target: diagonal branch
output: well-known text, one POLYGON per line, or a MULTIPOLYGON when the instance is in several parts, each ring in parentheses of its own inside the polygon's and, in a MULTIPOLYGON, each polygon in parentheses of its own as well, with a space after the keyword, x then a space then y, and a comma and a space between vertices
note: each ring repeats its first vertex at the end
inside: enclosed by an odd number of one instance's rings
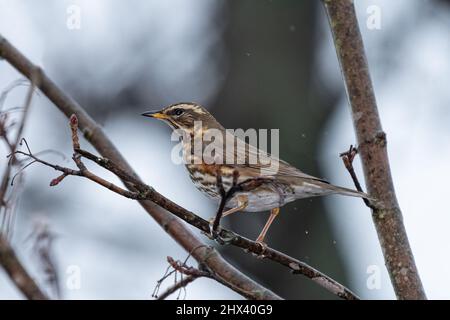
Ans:
MULTIPOLYGON (((143 183, 132 176, 108 159, 100 157, 80 148, 79 139, 77 133, 78 119, 74 114, 70 118, 70 124, 72 135, 72 142, 74 153, 72 158, 76 164, 79 170, 63 167, 49 163, 35 156, 31 151, 25 140, 27 151, 16 151, 16 154, 27 156, 37 162, 63 173, 51 181, 50 185, 54 186, 63 180, 63 178, 70 175, 84 177, 118 194, 131 199, 138 200, 149 200, 154 202, 205 233, 209 234, 211 230, 209 222, 195 214, 179 206, 162 196, 151 187, 143 183), (88 159, 118 176, 123 181, 128 185, 132 185, 136 191, 130 191, 122 188, 100 177, 89 171, 82 161, 81 157, 88 159)), ((261 246, 261 244, 250 240, 230 231, 217 226, 215 231, 219 243, 225 243, 234 245, 254 254, 259 257, 270 259, 283 265, 291 269, 294 274, 301 274, 311 279, 325 288, 337 296, 347 299, 359 299, 356 295, 333 279, 302 262, 266 246, 261 246)), ((239 293, 247 297, 252 297, 251 293, 236 286, 231 283, 227 283, 225 278, 219 281, 220 275, 213 278, 239 293)), ((238 186, 244 188, 248 187, 252 188, 254 181, 249 181, 250 185, 238 186)), ((211 274, 216 274, 212 269, 211 274)), ((193 255, 196 250, 192 250, 193 255)), ((226 200, 226 194, 224 196, 226 200)))
MULTIPOLYGON (((364 192, 362 188, 353 166, 353 161, 358 151, 353 145, 351 145, 348 151, 340 153, 339 157, 340 156, 344 164, 352 179, 357 190, 361 192, 364 192)), ((378 209, 377 208, 376 204, 372 203, 369 199, 365 198, 362 198, 362 199, 366 206, 374 210, 378 209)))
POLYGON ((386 146, 387 142, 385 133, 383 132, 371 81, 366 57, 353 2, 349 0, 323 0, 328 16, 337 54, 343 75, 351 108, 353 122, 359 144, 358 149, 361 157, 368 193, 380 203, 372 210, 372 215, 393 287, 398 299, 427 299, 418 272, 403 222, 402 214, 396 197, 390 169, 386 146))
POLYGON ((157 284, 153 292, 152 297, 158 300, 163 300, 173 293, 179 291, 178 299, 180 295, 182 288, 186 294, 186 286, 198 278, 203 277, 210 277, 212 274, 196 269, 195 270, 191 267, 187 267, 187 262, 192 255, 191 251, 183 262, 176 261, 171 257, 168 256, 167 259, 169 266, 161 279, 157 281, 157 284), (162 294, 159 294, 160 287, 163 282, 172 275, 173 273, 175 278, 175 284, 165 290, 162 294), (185 277, 182 276, 187 274, 185 273, 181 272, 187 268, 190 270, 194 270, 196 272, 191 272, 185 277), (181 277, 180 281, 177 281, 177 273, 181 273, 181 277))
POLYGON ((164 300, 172 294, 182 289, 185 289, 187 285, 199 278, 200 276, 189 275, 174 284, 161 294, 157 296, 157 300, 164 300))
MULTIPOLYGON (((105 157, 115 162, 123 170, 127 172, 136 179, 139 180, 138 176, 105 134, 101 128, 87 113, 79 104, 67 95, 42 71, 39 74, 39 82, 38 87, 56 107, 68 117, 75 113, 79 121, 79 126, 85 138, 105 157)), ((203 247, 195 252, 193 256, 199 263, 203 263, 232 283, 243 288, 249 292, 254 292, 254 299, 280 299, 280 297, 257 283, 235 268, 222 257, 214 248, 207 247, 203 247)), ((164 230, 188 252, 205 244, 195 235, 180 221, 151 201, 140 201, 141 206, 147 211, 164 230)), ((38 67, 33 64, 19 51, 14 47, 0 34, 0 56, 7 61, 22 74, 29 79, 35 74, 38 67)), ((130 191, 136 191, 133 186, 125 184, 130 191)))
POLYGON ((204 265, 200 265, 196 268, 187 265, 187 260, 189 259, 190 255, 183 262, 179 261, 175 261, 172 257, 167 257, 167 260, 170 266, 167 270, 165 275, 158 282, 154 292, 152 296, 158 299, 158 300, 162 300, 166 298, 171 294, 179 290, 184 289, 190 283, 199 278, 207 278, 212 279, 222 284, 239 293, 243 296, 251 299, 252 297, 251 293, 245 292, 236 287, 230 287, 229 283, 212 272, 204 265), (166 291, 159 295, 158 293, 161 283, 170 276, 173 274, 175 274, 175 284, 167 289, 166 291), (178 272, 181 276, 181 280, 177 281, 177 276, 178 272), (174 270, 169 271, 170 267, 174 270))
MULTIPOLYGON (((137 199, 144 208, 164 229, 173 238, 196 259, 198 263, 205 266, 216 275, 228 283, 231 288, 235 287, 254 299, 281 299, 277 295, 253 281, 231 265, 214 249, 205 245, 179 220, 173 217, 174 215, 209 235, 210 229, 209 222, 164 197, 151 187, 143 183, 109 139, 98 124, 87 114, 85 110, 69 97, 47 77, 44 72, 40 70, 39 89, 68 117, 76 114, 77 124, 87 140, 96 148, 103 157, 98 157, 86 151, 75 148, 75 153, 94 162, 117 175, 123 182, 130 192, 128 196, 136 195, 137 199)), ((258 243, 250 240, 225 229, 220 229, 219 234, 220 238, 227 239, 230 244, 288 267, 295 274, 301 274, 311 279, 332 293, 344 299, 359 299, 356 295, 339 283, 308 265, 285 254, 268 247, 263 247, 258 243)), ((4 38, 0 34, 0 55, 25 76, 29 78, 37 68, 4 38)), ((69 171, 57 170, 64 174, 55 179, 62 180, 69 171)), ((91 177, 93 181, 105 187, 105 184, 94 177, 91 177)))
POLYGON ((3 267, 10 278, 22 293, 29 299, 44 300, 49 299, 40 289, 36 283, 23 266, 17 257, 14 251, 6 239, 0 234, 0 265, 3 267))

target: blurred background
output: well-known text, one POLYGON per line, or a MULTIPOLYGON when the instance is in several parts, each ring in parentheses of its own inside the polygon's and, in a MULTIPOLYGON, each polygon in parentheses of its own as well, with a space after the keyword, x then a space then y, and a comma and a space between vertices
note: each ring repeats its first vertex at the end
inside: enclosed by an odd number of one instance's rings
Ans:
MULTIPOLYGON (((193 187, 183 167, 169 161, 172 146, 169 127, 139 116, 140 112, 181 101, 195 101, 207 107, 226 128, 280 128, 280 157, 310 174, 325 178, 337 185, 354 187, 338 155, 356 141, 343 85, 326 17, 320 1, 219 0, 121 1, 115 0, 53 1, 0 0, 0 33, 35 63, 41 66, 53 80, 76 100, 102 125, 111 139, 144 180, 168 198, 206 218, 214 214, 217 206, 193 187)), ((450 4, 443 0, 357 0, 356 7, 384 129, 387 133, 392 172, 409 237, 428 298, 450 299, 450 255, 445 247, 450 241, 450 213, 447 206, 450 154, 450 4), (373 13, 379 14, 379 25, 373 25, 373 13)), ((53 170, 36 164, 24 172, 10 236, 12 244, 38 282, 54 297, 58 294, 52 287, 36 247, 41 229, 51 235, 51 257, 56 269, 61 297, 67 299, 150 299, 157 280, 162 277, 167 267, 166 255, 183 260, 187 254, 135 203, 82 179, 70 177, 51 189, 48 182, 56 176, 53 170), (73 286, 71 275, 80 274, 80 284, 73 286)), ((369 210, 356 198, 333 197, 298 200, 284 207, 269 233, 267 241, 271 246, 304 261, 346 285, 364 299, 390 299, 394 298, 369 210)), ((240 270, 287 299, 336 299, 330 293, 301 276, 295 276, 275 263, 257 259, 233 247, 217 247, 240 270)), ((71 143, 66 119, 42 94, 35 95, 24 134, 33 151, 52 149, 65 153, 66 159, 49 153, 45 159, 70 167, 71 143)), ((256 238, 269 213, 243 213, 222 220, 225 226, 250 238, 256 238)), ((187 288, 186 299, 240 299, 234 292, 208 279, 199 279, 187 288)), ((10 91, 3 105, 3 109, 23 106, 28 87, 20 86, 10 91)), ((0 89, 4 89, 21 77, 6 61, 0 61, 0 89)), ((23 298, 0 269, 0 299, 23 298)), ((91 165, 93 171, 115 182, 111 175, 91 165)), ((1 144, 0 158, 6 159, 7 149, 1 144)), ((0 166, 3 171, 7 160, 1 160, 0 166)), ((362 181, 358 159, 355 164, 362 181)), ((163 288, 173 283, 172 279, 163 284, 163 288)))

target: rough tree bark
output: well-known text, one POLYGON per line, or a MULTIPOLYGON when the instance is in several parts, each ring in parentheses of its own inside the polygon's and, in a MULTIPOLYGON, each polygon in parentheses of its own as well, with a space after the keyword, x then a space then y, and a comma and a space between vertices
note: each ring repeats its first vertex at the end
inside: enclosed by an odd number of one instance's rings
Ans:
POLYGON ((5 238, 0 234, 0 264, 4 269, 12 281, 25 296, 26 298, 34 300, 45 300, 49 298, 43 293, 34 280, 29 274, 23 266, 17 257, 14 251, 5 238))
MULTIPOLYGON (((1 34, 0 37, 0 56, 6 60, 28 79, 39 78, 39 89, 68 117, 75 113, 78 117, 80 128, 87 140, 104 156, 120 166, 131 175, 138 179, 137 175, 99 126, 78 103, 68 96, 36 66, 34 65, 5 39, 1 34)), ((254 299, 281 299, 280 297, 243 274, 224 259, 216 249, 206 245, 196 236, 178 219, 153 202, 149 201, 140 201, 141 206, 156 220, 159 225, 188 252, 192 252, 192 256, 200 263, 205 265, 213 271, 218 276, 228 280, 233 286, 253 295, 254 299)), ((133 190, 133 186, 127 185, 128 189, 133 190)))
POLYGON ((353 122, 359 146, 358 150, 361 157, 368 193, 378 201, 375 207, 372 211, 372 215, 384 256, 386 266, 395 292, 398 299, 427 299, 415 263, 403 222, 402 214, 396 197, 390 169, 386 145, 387 143, 386 136, 382 128, 364 49, 362 38, 359 28, 354 6, 353 0, 323 0, 324 5, 327 12, 337 54, 346 86, 347 93, 351 108, 353 122))
MULTIPOLYGON (((218 277, 225 281, 239 293, 245 292, 244 296, 256 299, 281 299, 277 295, 257 283, 243 274, 231 265, 213 248, 207 246, 201 241, 178 219, 163 209, 166 209, 205 232, 210 230, 208 222, 172 202, 150 188, 152 201, 144 200, 139 201, 144 208, 164 229, 172 237, 201 264, 205 266, 218 277)), ((126 172, 130 179, 122 181, 131 192, 141 192, 137 185, 145 186, 139 179, 137 175, 105 134, 101 128, 86 112, 80 105, 68 96, 51 81, 39 68, 34 65, 5 39, 0 34, 0 55, 26 77, 39 76, 38 87, 68 118, 74 113, 78 120, 78 124, 85 137, 97 150, 104 157, 120 167, 120 171, 126 172)), ((346 299, 359 299, 352 292, 332 279, 304 263, 275 250, 267 247, 264 251, 264 257, 277 262, 291 269, 293 273, 304 275, 339 297, 346 299)), ((233 245, 246 249, 250 252, 257 254, 261 254, 261 246, 256 243, 222 228, 222 233, 226 236, 231 235, 233 245)), ((102 163, 101 159, 95 157, 91 160, 102 163)))

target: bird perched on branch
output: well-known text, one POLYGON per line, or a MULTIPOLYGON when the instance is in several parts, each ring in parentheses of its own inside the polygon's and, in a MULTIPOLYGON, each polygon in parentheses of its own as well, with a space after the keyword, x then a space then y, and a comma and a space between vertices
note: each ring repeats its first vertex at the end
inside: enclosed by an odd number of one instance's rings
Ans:
POLYGON ((306 174, 274 155, 268 154, 225 129, 206 109, 196 103, 178 103, 164 108, 158 111, 144 112, 143 116, 155 118, 164 121, 173 129, 179 131, 182 140, 183 158, 191 179, 197 188, 209 197, 217 201, 222 200, 227 194, 224 216, 240 211, 255 212, 270 210, 269 218, 256 241, 262 243, 270 226, 279 212, 282 206, 297 199, 334 194, 364 198, 368 197, 365 193, 333 185, 322 179, 306 174))

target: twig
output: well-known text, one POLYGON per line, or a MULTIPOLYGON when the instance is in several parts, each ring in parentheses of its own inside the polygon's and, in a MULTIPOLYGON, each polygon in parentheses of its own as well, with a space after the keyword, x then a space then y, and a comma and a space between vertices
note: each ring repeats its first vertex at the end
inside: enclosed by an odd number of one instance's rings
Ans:
POLYGON ((353 2, 348 0, 323 0, 329 20, 337 54, 343 75, 351 108, 354 125, 358 141, 358 147, 369 195, 377 200, 377 207, 372 209, 372 215, 384 256, 386 266, 395 292, 398 299, 427 299, 418 272, 403 222, 402 214, 396 197, 391 174, 386 146, 387 140, 382 128, 364 49, 353 2))
MULTIPOLYGON (((2 114, 2 120, 0 124, 0 135, 8 146, 10 153, 14 154, 19 144, 30 108, 34 91, 37 83, 39 80, 39 69, 37 69, 30 74, 31 84, 26 97, 23 108, 22 116, 18 124, 17 132, 15 137, 12 142, 8 137, 7 122, 8 116, 7 112, 2 114)), ((7 237, 12 237, 12 228, 10 228, 11 224, 5 221, 13 221, 14 212, 7 209, 12 206, 6 198, 12 167, 17 164, 13 156, 8 163, 3 174, 0 186, 0 206, 3 210, 2 224, 1 227, 7 237)), ((3 91, 0 97, 0 111, 3 107, 3 104, 9 92, 16 87, 22 84, 23 80, 12 82, 11 84, 7 89, 3 91)))
MULTIPOLYGON (((33 279, 28 273, 17 257, 13 249, 8 242, 8 237, 11 239, 12 235, 14 216, 14 204, 16 203, 17 191, 12 193, 9 199, 5 199, 10 186, 9 181, 13 166, 20 164, 13 156, 8 162, 1 181, 0 188, 0 209, 3 213, 0 231, 0 264, 5 270, 9 277, 19 290, 23 293, 26 298, 43 300, 48 298, 33 279)), ((24 103, 22 116, 19 122, 15 138, 11 141, 8 136, 8 130, 18 123, 13 122, 8 124, 9 110, 1 112, 0 131, 0 135, 5 142, 11 154, 14 154, 19 144, 31 103, 37 77, 35 73, 31 73, 31 84, 24 103)), ((0 110, 2 110, 4 102, 9 91, 25 82, 23 80, 15 82, 4 91, 0 98, 0 110)))
MULTIPOLYGON (((192 254, 199 264, 204 265, 216 275, 231 285, 251 294, 253 299, 281 299, 278 295, 257 283, 229 264, 215 249, 207 247, 180 221, 172 216, 175 215, 190 224, 205 232, 209 232, 209 223, 200 217, 176 204, 163 196, 150 187, 143 184, 131 167, 115 147, 100 127, 86 112, 80 105, 70 98, 52 81, 41 70, 40 75, 39 89, 68 117, 76 113, 79 126, 85 137, 97 150, 104 158, 90 159, 107 169, 113 165, 114 172, 131 192, 143 192, 152 201, 139 201, 145 210, 163 227, 165 231, 179 243, 186 251, 190 252, 197 247, 201 247, 192 254), (122 174, 134 178, 130 180, 122 178, 122 174)), ((358 299, 356 295, 334 280, 304 263, 275 250, 267 247, 264 251, 264 257, 288 267, 295 273, 303 274, 318 283, 329 291, 345 299, 358 299)), ((0 55, 28 79, 36 68, 27 58, 0 35, 0 55)), ((230 231, 223 229, 219 232, 222 238, 230 238, 233 245, 259 255, 263 248, 256 242, 249 240, 230 231)))
POLYGON ((25 295, 26 298, 36 300, 44 300, 48 299, 46 295, 42 292, 36 283, 26 270, 18 259, 13 250, 6 239, 0 234, 0 265, 3 267, 10 278, 21 292, 25 295))
POLYGON ((9 93, 19 86, 25 85, 27 81, 29 80, 21 78, 23 79, 18 79, 12 82, 4 89, 0 95, 0 112, 2 113, 6 112, 3 109, 4 103, 9 93))
MULTIPOLYGON (((356 148, 351 145, 348 151, 339 154, 342 159, 344 164, 352 179, 357 190, 361 192, 364 192, 362 188, 358 178, 353 167, 353 161, 355 157, 358 152, 356 148)), ((370 208, 375 210, 377 208, 376 207, 370 200, 366 198, 362 198, 362 199, 366 206, 370 208)))
POLYGON ((158 280, 152 295, 152 297, 156 298, 159 300, 163 300, 173 293, 177 291, 183 289, 186 293, 186 286, 190 283, 196 279, 201 276, 205 276, 207 274, 201 274, 200 270, 195 274, 192 273, 183 279, 182 276, 180 281, 177 281, 176 273, 180 271, 178 267, 179 265, 192 270, 192 267, 187 267, 187 263, 193 252, 203 247, 207 247, 205 245, 201 245, 201 246, 193 249, 188 255, 185 259, 183 263, 179 262, 175 262, 173 258, 168 256, 167 259, 169 265, 167 268, 165 273, 162 278, 158 280), (170 287, 163 293, 159 296, 159 290, 161 285, 166 279, 173 274, 175 275, 175 283, 170 287))
MULTIPOLYGON (((213 279, 222 284, 237 292, 246 298, 253 299, 253 293, 244 291, 238 287, 234 286, 225 280, 216 275, 212 272, 204 265, 200 264, 198 269, 187 265, 188 256, 184 262, 179 261, 175 261, 172 257, 167 257, 168 264, 174 269, 170 272, 166 272, 166 275, 160 280, 158 282, 157 288, 159 289, 160 283, 169 277, 171 274, 175 274, 175 280, 176 280, 176 272, 180 273, 181 277, 180 281, 176 281, 174 285, 170 287, 162 294, 158 298, 158 300, 163 300, 169 295, 178 290, 183 289, 185 290, 185 288, 188 284, 201 277, 213 279)), ((156 290, 154 294, 155 297, 157 293, 156 290)))
POLYGON ((212 278, 211 274, 206 271, 202 271, 198 269, 193 267, 187 266, 187 260, 189 259, 190 255, 183 262, 179 261, 175 261, 172 257, 168 256, 167 260, 169 264, 169 268, 167 269, 166 274, 158 281, 154 292, 152 296, 159 300, 163 300, 173 293, 177 291, 182 289, 186 290, 186 286, 198 278, 205 277, 212 278), (161 283, 173 274, 175 274, 175 283, 167 289, 162 294, 158 294, 161 283), (181 273, 181 280, 177 281, 176 273, 181 273), (170 268, 174 269, 169 272, 170 268), (184 274, 187 277, 183 277, 184 274))
POLYGON ((46 282, 52 290, 53 296, 58 299, 61 299, 60 279, 59 278, 55 262, 52 252, 53 242, 55 238, 55 234, 51 231, 47 222, 42 220, 37 220, 34 224, 32 233, 26 238, 32 242, 32 249, 38 261, 39 266, 45 277, 46 282))
POLYGON ((37 85, 39 85, 40 77, 40 69, 36 67, 31 74, 30 79, 31 83, 25 100, 24 105, 22 116, 22 117, 19 123, 19 127, 17 132, 14 144, 13 143, 14 150, 16 150, 20 140, 22 137, 23 130, 25 126, 28 115, 32 100, 33 94, 37 85))
MULTIPOLYGON (((30 149, 27 144, 27 152, 21 151, 16 151, 16 153, 28 156, 37 162, 50 167, 64 174, 52 180, 51 185, 56 185, 55 181, 61 181, 61 177, 71 175, 85 177, 98 184, 118 194, 131 199, 140 200, 150 200, 154 202, 205 233, 209 234, 210 230, 210 226, 209 222, 163 197, 151 187, 141 182, 123 170, 110 160, 96 156, 85 150, 76 147, 80 147, 77 132, 77 128, 78 122, 75 115, 70 116, 70 124, 72 135, 72 141, 74 152, 73 158, 80 170, 76 170, 52 164, 42 160, 32 154, 30 149), (92 161, 116 175, 128 185, 132 185, 137 191, 133 192, 122 188, 94 174, 88 170, 81 160, 81 156, 92 161)), ((303 262, 293 258, 266 246, 262 247, 258 242, 252 241, 233 232, 225 229, 221 228, 217 230, 217 235, 219 239, 226 239, 223 241, 241 248, 260 257, 269 259, 279 263, 289 268, 295 274, 302 274, 316 282, 337 296, 347 299, 358 299, 358 297, 348 289, 334 280, 303 262)), ((259 185, 262 181, 252 179, 235 186, 234 190, 249 190, 259 185)), ((246 296, 251 296, 250 292, 227 282, 227 286, 241 293, 246 293, 246 296)), ((225 281, 219 274, 215 279, 220 278, 225 281)), ((217 274, 212 269, 211 274, 217 274)))
POLYGON ((157 295, 157 300, 164 300, 169 296, 179 290, 186 288, 186 286, 198 278, 197 276, 188 276, 186 277, 185 277, 181 280, 177 282, 173 285, 166 289, 163 293, 158 296, 157 295))
MULTIPOLYGON (((102 156, 115 162, 121 169, 140 181, 138 176, 105 134, 101 128, 86 112, 80 105, 62 91, 42 70, 40 74, 39 88, 56 107, 68 117, 75 113, 79 121, 79 126, 85 137, 97 150, 102 156)), ((194 252, 193 256, 199 263, 203 263, 216 273, 220 275, 229 282, 249 292, 254 292, 254 299, 281 299, 278 295, 257 283, 235 268, 228 262, 214 249, 203 248, 194 252)), ((162 208, 151 201, 140 201, 141 206, 147 211, 164 230, 188 252, 205 244, 188 229, 184 224, 162 208)), ((0 56, 7 61, 22 74, 29 79, 37 68, 19 51, 8 42, 4 37, 0 34, 0 56)), ((129 191, 136 191, 132 184, 124 182, 129 191)), ((160 195, 162 201, 171 202, 160 195)))

